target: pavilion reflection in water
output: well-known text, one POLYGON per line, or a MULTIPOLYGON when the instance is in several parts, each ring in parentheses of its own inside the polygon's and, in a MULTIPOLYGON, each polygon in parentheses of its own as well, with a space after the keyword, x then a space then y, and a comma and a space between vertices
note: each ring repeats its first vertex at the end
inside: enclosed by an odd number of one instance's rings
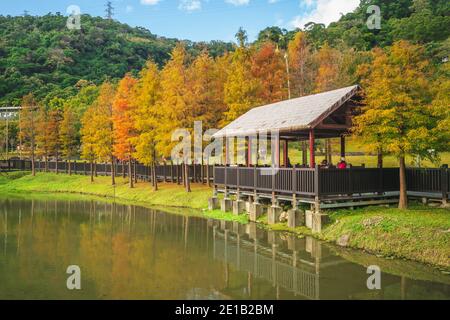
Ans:
POLYGON ((310 299, 351 299, 368 298, 383 299, 385 290, 389 291, 391 296, 393 290, 397 291, 395 296, 402 299, 406 299, 406 278, 382 273, 382 290, 368 290, 367 285, 367 279, 370 275, 364 267, 344 259, 333 253, 328 245, 308 236, 304 238, 299 238, 295 235, 259 229, 255 224, 242 225, 235 222, 220 222, 209 220, 208 224, 213 230, 213 258, 222 261, 225 265, 224 271, 227 285, 230 277, 235 271, 247 273, 247 284, 244 290, 230 288, 234 295, 238 292, 245 292, 248 296, 242 295, 243 299, 252 297, 252 287, 255 280, 268 281, 275 290, 277 299, 288 297, 310 299), (281 291, 285 292, 281 296, 281 291))
MULTIPOLYGON (((236 222, 228 222, 183 215, 170 214, 157 210, 127 205, 93 201, 26 201, 7 199, 0 202, 0 233, 3 244, 0 256, 0 269, 7 278, 11 277, 27 285, 36 280, 41 287, 54 275, 50 272, 39 273, 41 269, 35 269, 43 278, 28 275, 19 271, 29 265, 51 264, 56 270, 68 265, 64 258, 79 260, 87 274, 91 275, 93 283, 113 286, 121 283, 129 292, 146 291, 139 298, 154 297, 154 290, 163 290, 153 284, 160 278, 170 276, 172 288, 177 288, 177 292, 167 290, 163 298, 216 299, 354 299, 445 298, 449 296, 449 281, 444 275, 436 276, 435 271, 418 264, 414 266, 403 261, 391 261, 397 268, 396 275, 389 273, 388 260, 372 258, 373 263, 382 266, 382 290, 369 290, 366 285, 368 274, 365 266, 340 257, 335 252, 335 247, 310 237, 300 238, 292 234, 263 230, 253 223, 243 225, 236 222), (119 266, 131 266, 129 270, 104 278, 104 274, 110 274, 111 258, 119 266), (112 243, 120 244, 126 251, 110 256, 112 243), (28 262, 24 265, 17 265, 18 261, 28 262), (27 259, 18 260, 22 256, 27 259)), ((64 272, 57 276, 65 284, 64 272)), ((97 294, 93 285, 92 296, 97 294)), ((61 293, 55 289, 55 296, 61 293)))

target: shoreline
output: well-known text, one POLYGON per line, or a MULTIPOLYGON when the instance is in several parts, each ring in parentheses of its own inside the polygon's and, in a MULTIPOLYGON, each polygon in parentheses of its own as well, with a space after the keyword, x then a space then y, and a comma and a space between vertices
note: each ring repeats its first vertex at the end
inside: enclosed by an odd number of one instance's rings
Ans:
MULTIPOLYGON (((330 221, 320 234, 313 234, 307 227, 288 228, 285 222, 269 226, 263 216, 257 223, 264 228, 275 231, 294 233, 298 236, 310 235, 316 238, 342 247, 360 250, 376 256, 409 260, 426 264, 448 272, 450 268, 450 210, 419 205, 412 205, 408 211, 401 211, 391 207, 369 207, 352 210, 344 210, 328 211, 330 221)), ((99 200, 124 204, 131 204, 154 209, 160 209, 167 212, 244 223, 248 223, 247 215, 236 216, 216 210, 212 211, 207 210, 207 200, 213 192, 207 185, 192 184, 192 193, 186 193, 182 186, 174 184, 159 184, 160 190, 154 192, 148 183, 139 182, 133 190, 128 188, 126 179, 117 176, 117 187, 110 186, 110 177, 96 177, 94 183, 90 184, 89 177, 84 176, 48 173, 39 173, 33 178, 29 172, 13 172, 0 175, 0 193, 15 195, 34 194, 47 195, 95 197, 99 200)))

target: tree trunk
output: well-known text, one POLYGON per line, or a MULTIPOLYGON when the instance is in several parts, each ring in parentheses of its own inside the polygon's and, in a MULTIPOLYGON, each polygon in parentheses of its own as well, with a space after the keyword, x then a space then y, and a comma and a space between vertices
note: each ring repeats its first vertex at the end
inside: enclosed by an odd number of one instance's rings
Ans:
POLYGON ((137 169, 136 171, 137 165, 136 160, 133 161, 134 173, 133 171, 134 183, 136 184, 138 182, 137 179, 137 171, 136 173, 137 169))
POLYGON ((378 150, 377 155, 377 167, 379 168, 383 168, 383 155, 381 150, 378 150))
POLYGON ((405 158, 406 157, 402 156, 399 158, 400 176, 400 189, 399 204, 398 208, 401 209, 407 209, 408 205, 407 197, 406 178, 405 162, 405 158))
POLYGON ((124 161, 121 161, 122 169, 122 176, 124 180, 126 176, 125 167, 124 161))
POLYGON ((49 156, 45 155, 45 163, 44 172, 48 172, 48 157, 49 156))
POLYGON ((307 145, 305 141, 303 141, 301 142, 302 150, 302 165, 306 166, 307 164, 307 145))
POLYGON ((209 170, 209 161, 207 161, 206 166, 206 174, 207 184, 210 188, 211 186, 211 184, 209 170))
POLYGON ((190 184, 189 173, 189 168, 187 162, 187 161, 184 162, 185 174, 185 178, 186 192, 191 192, 190 184))
POLYGON ((134 187, 134 182, 132 168, 132 161, 133 160, 129 159, 128 164, 128 173, 129 183, 129 187, 132 188, 134 187))
POLYGON ((68 169, 69 177, 71 174, 71 162, 72 161, 68 160, 68 169))
POLYGON ((60 173, 58 171, 58 152, 56 152, 55 167, 56 174, 60 173))
POLYGON ((112 185, 115 185, 115 164, 114 157, 115 156, 111 155, 111 181, 112 185))
POLYGON ((95 160, 94 162, 94 174, 96 178, 97 176, 97 164, 95 160))
POLYGON ((92 159, 90 162, 90 179, 91 183, 94 182, 94 167, 92 159))
POLYGON ((152 176, 153 190, 156 191, 158 190, 158 183, 156 175, 156 168, 155 161, 153 161, 152 166, 152 176))
POLYGON ((36 175, 35 166, 35 160, 34 149, 34 145, 32 145, 31 163, 32 171, 32 176, 35 176, 36 175))

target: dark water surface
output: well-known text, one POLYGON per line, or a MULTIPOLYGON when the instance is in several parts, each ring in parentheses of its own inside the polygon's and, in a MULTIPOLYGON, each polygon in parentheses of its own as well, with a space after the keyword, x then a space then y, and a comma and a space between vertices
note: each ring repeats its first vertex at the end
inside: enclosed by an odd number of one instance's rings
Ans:
POLYGON ((247 225, 172 214, 145 208, 101 202, 94 200, 32 200, 0 198, 0 299, 450 299, 450 276, 430 267, 406 261, 384 259, 349 250, 345 250, 307 238, 300 239, 288 234, 264 231, 251 224, 247 225), (79 265, 81 272, 81 290, 68 290, 66 284, 68 276, 66 272, 68 265, 79 265), (368 290, 367 285, 367 265, 378 265, 382 271, 380 290, 368 290))

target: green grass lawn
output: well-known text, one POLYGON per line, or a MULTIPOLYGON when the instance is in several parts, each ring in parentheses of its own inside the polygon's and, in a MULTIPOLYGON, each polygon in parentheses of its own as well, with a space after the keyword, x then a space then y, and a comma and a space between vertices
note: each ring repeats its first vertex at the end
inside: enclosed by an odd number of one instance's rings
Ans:
POLYGON ((34 178, 29 172, 14 172, 12 173, 0 175, 0 192, 17 192, 21 193, 32 192, 75 193, 120 199, 137 203, 144 203, 156 205, 202 209, 207 207, 207 199, 212 195, 212 191, 208 186, 199 184, 191 184, 192 192, 188 193, 182 187, 175 184, 166 184, 160 183, 158 192, 154 192, 150 183, 138 182, 133 189, 128 187, 128 180, 120 177, 116 177, 116 187, 111 186, 111 178, 102 176, 96 177, 93 183, 90 182, 90 177, 86 176, 48 173, 37 173, 34 178))
MULTIPOLYGON (((355 166, 359 166, 363 164, 367 167, 377 167, 377 155, 371 155, 365 150, 365 146, 358 141, 357 138, 348 138, 346 145, 346 152, 350 153, 355 152, 363 152, 366 154, 354 156, 346 155, 346 162, 355 166)), ((302 162, 301 146, 297 143, 291 143, 289 149, 289 157, 292 164, 301 164, 302 162)), ((336 154, 331 158, 334 164, 338 163, 340 159, 339 152, 340 154, 340 139, 333 138, 331 141, 333 154, 336 154)), ((399 166, 397 158, 390 155, 383 156, 383 167, 397 167, 399 166)), ((445 152, 440 155, 441 159, 440 164, 450 164, 450 152, 445 152)), ((420 166, 427 167, 436 167, 437 165, 432 163, 428 160, 423 160, 420 166)), ((407 157, 406 162, 408 166, 416 166, 412 157, 407 157)), ((316 156, 316 163, 320 163, 325 157, 323 156, 316 156)))

